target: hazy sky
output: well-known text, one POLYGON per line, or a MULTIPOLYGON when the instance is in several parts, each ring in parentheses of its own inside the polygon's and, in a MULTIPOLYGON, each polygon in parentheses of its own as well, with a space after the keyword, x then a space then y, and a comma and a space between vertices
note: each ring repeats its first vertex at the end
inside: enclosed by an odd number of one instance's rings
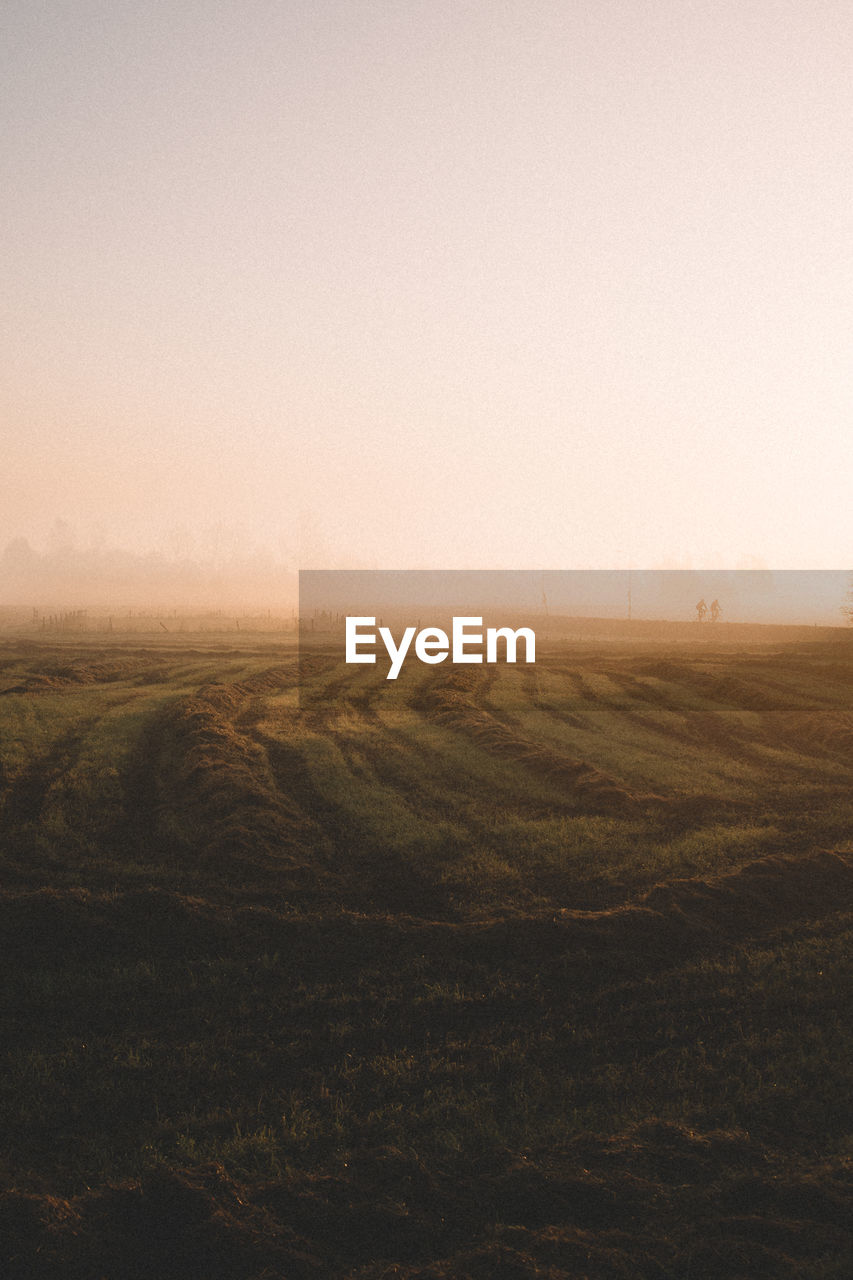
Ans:
POLYGON ((101 536, 131 550, 196 550, 217 526, 303 566, 562 568, 663 564, 737 566, 748 555, 780 568, 843 568, 853 563, 853 9, 848 0, 304 0, 6 0, 0 11, 4 358, 0 380, 0 545, 20 534, 42 547, 57 516, 72 525, 82 546, 101 536))

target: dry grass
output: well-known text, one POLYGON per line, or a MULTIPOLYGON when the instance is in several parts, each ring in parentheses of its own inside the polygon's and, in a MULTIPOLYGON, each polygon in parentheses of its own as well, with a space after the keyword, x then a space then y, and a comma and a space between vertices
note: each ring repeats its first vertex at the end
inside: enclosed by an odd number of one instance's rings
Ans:
POLYGON ((361 680, 321 653, 302 657, 303 710, 295 708, 295 662, 269 653, 164 647, 131 652, 16 649, 0 661, 6 736, 0 765, 4 1051, 0 1088, 0 1230, 4 1275, 13 1280, 324 1277, 335 1280, 623 1277, 844 1279, 853 1273, 853 1035, 845 1012, 853 986, 853 804, 850 797, 853 666, 837 646, 726 654, 564 651, 543 655, 536 672, 403 673, 395 689, 380 677, 361 680))

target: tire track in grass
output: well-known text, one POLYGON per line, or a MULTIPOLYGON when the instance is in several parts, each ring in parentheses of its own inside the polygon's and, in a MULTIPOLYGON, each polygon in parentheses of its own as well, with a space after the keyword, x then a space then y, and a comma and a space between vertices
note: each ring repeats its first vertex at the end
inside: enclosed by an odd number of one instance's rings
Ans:
MULTIPOLYGON (((683 719, 682 727, 660 724, 633 709, 620 708, 621 713, 638 725, 699 749, 711 745, 724 757, 739 760, 764 774, 768 767, 766 748, 770 746, 793 753, 789 759, 780 758, 774 762, 774 769, 794 779, 808 776, 808 769, 792 756, 805 750, 814 755, 832 759, 843 758, 853 747, 853 717, 839 709, 789 710, 776 707, 757 711, 755 726, 750 726, 728 718, 728 709, 692 710, 683 706, 678 709, 683 719)), ((791 701, 802 701, 803 693, 779 682, 764 679, 763 683, 784 696, 785 707, 790 707, 791 701)), ((744 691, 742 685, 700 674, 706 692, 712 687, 705 680, 712 680, 718 692, 744 691)), ((741 702, 751 701, 762 705, 768 700, 765 687, 754 699, 740 697, 741 702)), ((630 692, 630 678, 610 674, 630 692)))
POLYGON ((318 845, 318 831, 308 815, 301 811, 291 795, 274 784, 266 756, 240 715, 253 719, 256 700, 293 686, 294 670, 276 666, 234 683, 215 682, 202 685, 194 695, 183 695, 158 710, 147 723, 126 771, 125 786, 128 798, 127 833, 142 852, 175 849, 192 858, 226 867, 232 861, 261 868, 307 872, 318 845))
MULTIPOLYGON (((310 718, 309 722, 315 726, 319 727, 329 723, 347 705, 370 697, 369 691, 364 688, 366 678, 363 668, 353 671, 344 671, 319 685, 300 686, 300 712, 305 716, 310 718)), ((316 673, 321 677, 338 671, 342 664, 338 660, 316 673)))
MULTIPOLYGON (((484 797, 477 794, 476 777, 448 772, 445 754, 437 747, 427 747, 421 742, 415 745, 410 737, 402 731, 380 723, 383 741, 371 743, 363 738, 359 741, 358 752, 369 764, 374 775, 381 784, 394 791, 401 803, 411 810, 414 819, 420 823, 445 824, 458 829, 453 836, 454 841, 470 844, 489 843, 490 831, 486 818, 476 816, 474 809, 482 810, 484 797)), ((493 813, 496 796, 489 794, 488 804, 493 813)), ((507 804, 512 809, 512 800, 508 797, 507 804)))
MULTIPOLYGON (((350 808, 337 802, 320 787, 304 752, 299 745, 258 724, 254 729, 254 738, 264 749, 278 787, 285 794, 290 796, 321 830, 333 849, 335 862, 340 866, 351 861, 361 838, 350 808)), ((374 766, 381 761, 381 752, 363 742, 361 733, 354 741, 352 721, 374 727, 382 725, 373 703, 382 691, 381 686, 346 698, 332 709, 302 711, 296 723, 320 742, 334 748, 349 781, 343 790, 350 795, 356 794, 353 789, 388 782, 374 766)), ((420 810, 412 808, 409 797, 395 786, 388 788, 404 806, 418 816, 420 810)), ((340 694, 345 682, 336 682, 340 694)))
POLYGON ((321 837, 321 843, 331 844, 335 855, 340 851, 340 846, 347 836, 348 826, 317 788, 305 759, 298 749, 258 726, 253 726, 252 738, 263 750, 268 761, 277 792, 298 808, 321 837))
POLYGON ((623 706, 618 712, 625 720, 648 732, 682 745, 706 753, 710 747, 726 759, 738 760, 764 770, 766 763, 754 741, 749 739, 747 729, 742 725, 733 726, 721 718, 723 713, 690 711, 682 712, 683 721, 680 726, 656 721, 653 716, 623 706))
POLYGON ((650 704, 660 709, 669 710, 677 709, 672 700, 664 691, 649 684, 638 675, 627 671, 615 671, 611 669, 607 673, 610 679, 634 701, 650 704))
MULTIPOLYGON (((613 700, 596 694, 594 716, 603 714, 613 719, 615 727, 608 732, 623 742, 636 740, 637 734, 623 733, 621 726, 625 724, 651 738, 652 742, 642 748, 637 744, 638 759, 648 758, 657 762, 660 757, 659 749, 655 744, 662 739, 671 745, 669 755, 673 755, 672 744, 687 745, 697 750, 706 745, 685 729, 661 723, 648 712, 626 704, 624 697, 613 700)), ((588 717, 582 721, 579 717, 559 713, 532 696, 530 703, 531 707, 547 716, 551 721, 569 729, 576 729, 585 735, 602 733, 601 725, 588 717)), ((633 695, 635 683, 629 676, 623 683, 620 674, 609 669, 597 668, 595 674, 607 680, 629 697, 633 695)), ((536 677, 528 672, 524 686, 528 691, 536 677)), ((551 749, 550 735, 542 734, 549 740, 544 744, 551 749)), ((562 734, 558 743, 560 748, 565 744, 562 734)), ((564 667, 562 675, 570 674, 564 667)), ((645 700, 640 705, 648 706, 645 700)))
MULTIPOLYGON (((371 775, 390 784, 403 803, 411 808, 410 796, 415 791, 419 802, 414 811, 421 814, 425 808, 437 815, 445 811, 438 798, 440 783, 433 785, 424 782, 423 772, 416 764, 408 771, 399 767, 401 760, 414 760, 421 757, 433 764, 442 760, 442 753, 438 748, 428 747, 415 734, 411 736, 389 724, 379 711, 384 702, 396 696, 399 685, 389 685, 383 676, 366 683, 363 674, 359 682, 362 686, 356 694, 349 691, 352 681, 337 681, 334 688, 338 698, 335 717, 312 721, 311 729, 324 733, 331 739, 354 774, 362 776, 367 765, 371 775), (383 748, 393 745, 393 752, 389 755, 383 748)), ((411 710, 410 700, 406 699, 405 705, 411 710)))
MULTIPOLYGON (((574 728, 589 730, 589 723, 577 715, 546 700, 546 696, 542 692, 540 675, 533 671, 526 671, 523 677, 525 690, 531 704, 544 715, 558 723, 574 728)), ((556 674, 553 668, 548 667, 543 664, 548 675, 556 674)), ((564 676, 568 673, 564 670, 560 673, 564 676)))
POLYGON ((762 688, 751 672, 749 683, 738 676, 727 674, 721 675, 692 666, 677 668, 670 678, 713 705, 702 710, 719 710, 771 711, 789 709, 790 698, 781 703, 773 690, 762 688))
POLYGON ((853 713, 837 710, 780 713, 762 716, 763 728, 768 739, 782 744, 790 749, 821 759, 831 759, 849 767, 853 766, 853 713))
POLYGON ((72 769, 79 758, 81 745, 86 734, 93 729, 102 717, 98 714, 79 721, 71 728, 57 738, 48 751, 34 758, 12 782, 3 806, 4 825, 10 830, 27 823, 36 823, 42 813, 48 793, 55 782, 72 769))
POLYGON ((431 850, 426 847, 435 843, 435 824, 425 820, 421 810, 412 807, 411 796, 387 785, 387 780, 373 776, 370 759, 354 749, 349 753, 342 749, 342 742, 327 732, 323 737, 335 747, 345 768, 347 803, 338 802, 318 786, 308 764, 298 748, 266 734, 259 735, 279 788, 294 796, 331 846, 325 862, 330 872, 330 883, 337 901, 358 912, 405 913, 413 916, 442 917, 448 912, 449 893, 436 874, 431 850), (393 830, 405 814, 410 821, 405 823, 405 841, 399 844, 393 830), (409 846, 421 843, 420 857, 414 857, 409 846), (376 805, 375 798, 384 793, 386 805, 376 805), (374 804, 366 805, 368 793, 374 796, 374 804))
MULTIPOLYGON (((335 864, 349 883, 346 900, 376 909, 383 901, 416 914, 446 915, 451 889, 445 888, 442 869, 481 848, 488 853, 493 842, 494 794, 490 788, 484 793, 479 775, 464 769, 449 773, 444 754, 436 744, 426 749, 416 727, 420 724, 434 736, 435 728, 416 720, 410 733, 388 724, 380 713, 381 700, 397 693, 378 680, 355 697, 347 696, 334 719, 319 723, 312 714, 311 732, 332 746, 352 785, 338 780, 333 787, 337 801, 330 797, 303 758, 298 747, 267 736, 262 738, 268 756, 281 779, 280 784, 292 786, 296 772, 300 776, 301 801, 322 823, 335 848, 335 864)), ((507 807, 513 807, 513 797, 507 797, 507 807)))
MULTIPOLYGON (((695 748, 702 748, 706 744, 701 732, 697 735, 688 728, 687 719, 691 713, 684 708, 675 706, 670 699, 656 691, 650 691, 632 676, 610 670, 597 673, 604 675, 631 698, 637 697, 643 706, 651 704, 657 709, 679 715, 682 721, 680 725, 656 719, 649 712, 627 704, 623 701, 613 702, 596 698, 599 708, 655 737, 695 748)), ((571 714, 561 712, 538 699, 533 699, 531 704, 555 721, 587 733, 595 731, 596 726, 571 714)))
MULTIPOLYGON (((57 737, 47 751, 37 755, 19 772, 5 779, 5 795, 3 798, 3 771, 0 767, 0 810, 9 833, 24 824, 37 823, 43 812, 46 800, 54 784, 70 773, 80 761, 83 747, 98 726, 118 709, 138 701, 139 693, 134 690, 118 697, 111 697, 109 703, 103 710, 75 720, 71 727, 57 737)), ((57 696, 63 697, 61 689, 56 691, 57 696)))
MULTIPOLYGON (((773 731, 777 717, 785 717, 784 723, 789 724, 800 713, 765 707, 768 701, 766 692, 759 690, 752 696, 743 697, 743 687, 737 680, 721 679, 698 672, 699 681, 693 682, 688 673, 681 672, 685 675, 684 687, 701 687, 707 695, 713 689, 717 694, 737 692, 743 707, 698 710, 670 704, 672 710, 679 712, 682 718, 682 726, 662 724, 632 708, 620 707, 620 713, 639 726, 699 749, 710 745, 724 757, 739 760, 762 772, 767 770, 766 746, 779 744, 779 736, 773 731), (758 718, 755 728, 724 718, 729 711, 758 709, 758 718)), ((774 766, 792 777, 801 777, 804 769, 798 761, 779 759, 774 766)), ((613 677, 630 693, 630 679, 612 673, 613 677)), ((795 745, 796 734, 788 734, 781 744, 787 748, 795 745)), ((675 679, 675 668, 670 664, 666 669, 668 678, 675 679)), ((819 738, 819 733, 811 720, 808 727, 819 738)), ((661 701, 662 709, 670 701, 666 699, 661 701)), ((790 696, 785 700, 790 705, 790 696)))
MULTIPOLYGON (((389 724, 376 708, 382 694, 388 693, 387 704, 394 705, 394 695, 379 682, 361 698, 346 701, 347 714, 326 731, 360 785, 375 786, 386 790, 394 805, 410 813, 414 824, 423 830, 431 845, 443 829, 447 829, 446 850, 435 864, 431 879, 444 878, 440 865, 458 866, 466 887, 450 873, 455 899, 460 904, 479 892, 463 870, 469 858, 497 859, 508 875, 522 875, 522 882, 512 892, 519 901, 539 894, 541 875, 528 882, 512 855, 496 838, 495 822, 502 815, 537 820, 576 816, 578 807, 567 798, 532 797, 524 788, 524 775, 513 769, 512 762, 478 749, 471 758, 457 759, 458 736, 449 728, 425 721, 420 712, 407 731, 389 724), (424 745, 440 731, 449 745, 424 745), (353 724, 353 715, 360 706, 367 713, 353 724), (496 765, 501 774, 493 776, 496 765)), ((414 694, 405 700, 409 710, 420 688, 431 683, 432 675, 414 686, 414 694)), ((427 897, 436 911, 434 886, 427 897)), ((423 902, 419 902, 414 914, 423 914, 423 902)), ((428 858, 433 861, 438 850, 434 847, 428 858)), ((469 680, 472 685, 478 678, 472 673, 469 680)))
POLYGON ((638 812, 645 805, 659 806, 667 804, 661 795, 633 793, 614 779, 584 761, 577 760, 514 731, 476 704, 471 695, 472 681, 457 672, 422 683, 410 705, 433 720, 465 734, 486 752, 509 760, 560 785, 567 786, 580 811, 588 812, 638 812))
POLYGON ((849 672, 847 680, 838 678, 838 684, 842 687, 833 689, 824 669, 816 670, 813 661, 802 655, 786 655, 784 659, 768 665, 764 660, 745 657, 735 665, 739 676, 751 681, 756 675, 763 686, 773 691, 784 705, 780 710, 800 711, 823 710, 838 706, 840 700, 849 708, 851 701, 849 690, 853 677, 849 672))

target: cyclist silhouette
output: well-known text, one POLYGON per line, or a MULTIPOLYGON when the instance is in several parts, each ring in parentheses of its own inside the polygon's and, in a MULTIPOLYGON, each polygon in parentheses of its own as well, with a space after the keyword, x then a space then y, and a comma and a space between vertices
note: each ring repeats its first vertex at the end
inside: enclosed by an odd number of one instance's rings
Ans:
POLYGON ((704 599, 700 599, 696 606, 697 618, 699 622, 703 621, 707 612, 707 606, 704 599))
POLYGON ((711 622, 716 622, 720 617, 722 610, 718 600, 716 598, 710 606, 711 618, 711 622))

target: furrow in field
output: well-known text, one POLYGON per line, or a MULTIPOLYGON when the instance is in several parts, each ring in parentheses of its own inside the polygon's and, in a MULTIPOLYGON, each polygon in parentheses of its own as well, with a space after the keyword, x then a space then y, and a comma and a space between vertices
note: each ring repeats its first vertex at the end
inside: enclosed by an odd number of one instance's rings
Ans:
POLYGON ((471 921, 434 920, 387 912, 367 915, 347 911, 290 916, 262 907, 226 907, 158 889, 106 895, 78 889, 0 890, 0 930, 11 956, 30 964, 102 955, 208 953, 212 946, 221 955, 236 947, 284 955, 296 975, 304 965, 313 975, 350 973, 381 958, 385 966, 402 965, 419 956, 443 963, 455 957, 464 962, 509 963, 520 972, 558 975, 582 970, 585 984, 602 986, 628 975, 678 967, 692 958, 767 939, 795 925, 849 915, 853 910, 853 853, 817 850, 798 856, 770 855, 715 877, 681 878, 657 885, 634 901, 605 910, 553 910, 471 921))
POLYGON ((146 726, 127 772, 128 824, 143 845, 180 849, 207 858, 235 857, 251 861, 272 859, 282 865, 299 865, 304 861, 306 845, 316 841, 317 828, 273 779, 264 752, 239 722, 239 717, 261 697, 291 686, 295 673, 285 668, 272 668, 241 682, 207 684, 194 695, 180 697, 156 713, 146 726))
POLYGON ((7 832, 24 823, 34 823, 39 820, 47 795, 54 782, 72 770, 80 754, 81 745, 87 733, 91 730, 101 717, 92 716, 75 723, 73 727, 58 737, 47 751, 35 757, 11 783, 2 808, 3 822, 7 832))
POLYGON ((564 669, 560 684, 546 667, 536 677, 539 686, 545 685, 550 702, 530 700, 530 678, 513 679, 509 672, 492 697, 503 710, 509 709, 524 739, 536 742, 541 749, 580 760, 612 779, 632 794, 674 797, 687 788, 695 801, 696 787, 715 789, 714 765, 729 771, 729 757, 708 750, 709 745, 700 734, 691 733, 688 726, 689 713, 669 712, 644 701, 634 706, 608 672, 596 671, 597 699, 585 701, 582 715, 560 714, 559 703, 563 696, 575 707, 576 688, 570 672, 564 669), (688 757, 694 768, 688 779, 685 764, 688 757))
POLYGON ((829 758, 850 767, 853 763, 853 713, 839 710, 777 713, 762 716, 762 726, 767 739, 799 754, 820 758, 829 758))
MULTIPOLYGON (((542 673, 530 670, 524 673, 523 681, 525 693, 530 706, 556 722, 570 727, 579 728, 586 727, 587 722, 574 712, 569 710, 563 705, 557 705, 549 699, 550 694, 543 690, 542 673)), ((555 671, 546 669, 546 675, 553 677, 555 671)))
POLYGON ((615 812, 636 810, 641 804, 662 804, 660 796, 631 792, 611 777, 584 761, 575 759, 513 730, 476 703, 471 694, 472 678, 452 675, 422 683, 411 705, 429 718, 467 735, 484 751, 510 760, 524 768, 569 789, 578 806, 594 811, 615 812))

